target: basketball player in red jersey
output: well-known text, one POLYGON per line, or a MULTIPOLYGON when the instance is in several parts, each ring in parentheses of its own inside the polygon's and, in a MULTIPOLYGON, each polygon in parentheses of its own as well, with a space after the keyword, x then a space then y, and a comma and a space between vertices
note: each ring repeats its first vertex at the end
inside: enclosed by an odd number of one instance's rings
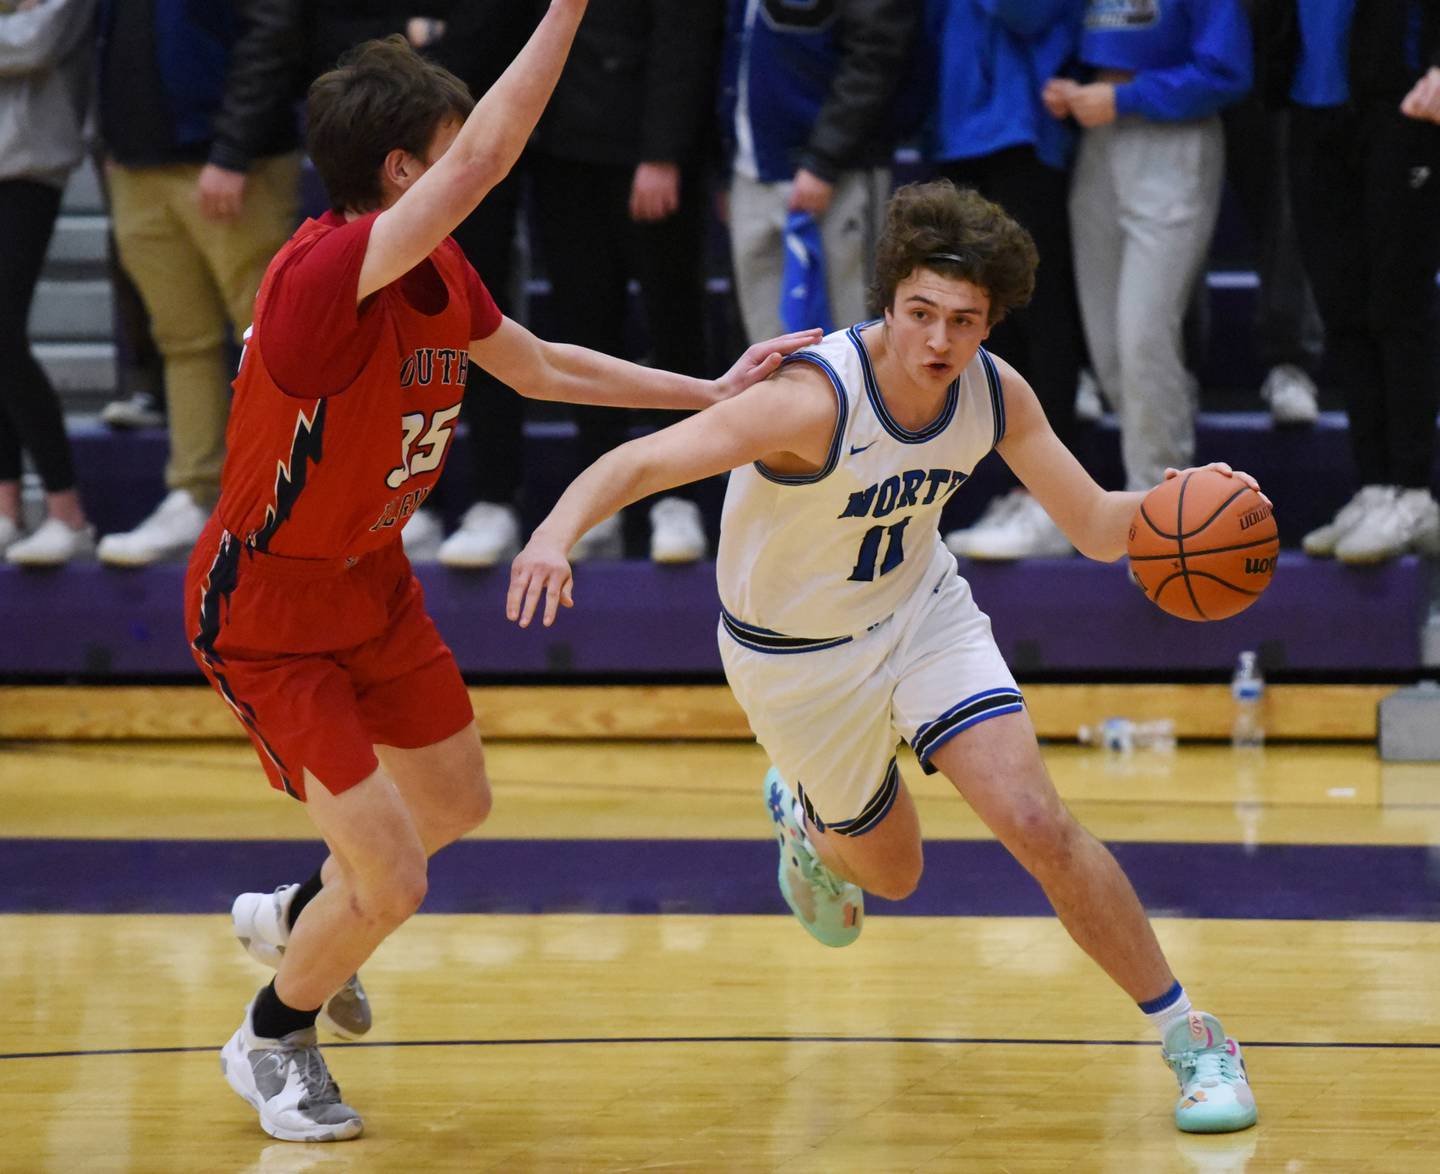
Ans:
POLYGON ((483 821, 491 804, 481 745, 458 668, 424 610, 422 592, 403 553, 399 533, 441 473, 471 361, 529 397, 630 407, 702 408, 769 376, 786 353, 817 340, 818 332, 757 344, 714 384, 653 370, 578 348, 546 344, 503 316, 448 234, 515 163, 555 83, 587 0, 552 0, 547 14, 513 65, 474 108, 463 84, 395 39, 360 46, 311 88, 309 148, 335 210, 304 224, 273 260, 262 283, 235 387, 220 501, 191 558, 186 585, 186 628, 202 670, 247 729, 273 785, 303 802, 331 851, 321 871, 305 884, 238 898, 232 913, 237 933, 252 955, 277 967, 220 1056, 226 1080, 258 1111, 265 1131, 284 1140, 345 1140, 362 1131, 360 1114, 343 1102, 316 1043, 315 1022, 323 1005, 333 1026, 353 1036, 369 1028, 369 1011, 355 973, 379 943, 418 908, 426 892, 426 858, 483 821))

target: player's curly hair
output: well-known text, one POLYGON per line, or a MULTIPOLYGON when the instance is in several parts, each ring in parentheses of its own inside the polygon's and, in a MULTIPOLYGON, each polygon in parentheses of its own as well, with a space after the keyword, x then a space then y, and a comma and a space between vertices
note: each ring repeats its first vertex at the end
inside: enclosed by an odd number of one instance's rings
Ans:
POLYGON ((382 206, 380 172, 387 153, 398 148, 423 158, 439 125, 449 116, 464 120, 475 105, 464 82, 439 65, 415 53, 403 36, 396 34, 383 39, 367 41, 347 51, 332 70, 317 78, 310 88, 308 98, 308 150, 336 211, 369 211, 382 206))
POLYGON ((887 206, 886 223, 878 243, 874 282, 871 289, 872 309, 878 312, 893 308, 897 285, 922 267, 945 277, 966 280, 986 291, 990 299, 989 323, 999 322, 1010 310, 1027 305, 1033 293, 1038 254, 1030 234, 1000 207, 969 188, 957 188, 950 180, 944 179, 898 188, 887 206))

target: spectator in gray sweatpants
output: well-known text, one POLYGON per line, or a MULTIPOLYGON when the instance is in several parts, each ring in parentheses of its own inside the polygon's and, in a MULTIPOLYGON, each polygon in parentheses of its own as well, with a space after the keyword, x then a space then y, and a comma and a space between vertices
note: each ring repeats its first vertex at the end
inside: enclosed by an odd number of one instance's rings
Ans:
POLYGON ((1090 80, 1052 79, 1043 91, 1046 108, 1057 118, 1072 117, 1084 128, 1070 196, 1076 277, 1085 332, 1097 380, 1119 412, 1127 489, 1146 489, 1161 480, 1166 466, 1185 467, 1193 462, 1197 385, 1185 366, 1182 327, 1187 302, 1208 250, 1219 209, 1225 148, 1217 111, 1248 93, 1254 76, 1251 32, 1239 0, 1089 0, 1079 56, 1090 80))

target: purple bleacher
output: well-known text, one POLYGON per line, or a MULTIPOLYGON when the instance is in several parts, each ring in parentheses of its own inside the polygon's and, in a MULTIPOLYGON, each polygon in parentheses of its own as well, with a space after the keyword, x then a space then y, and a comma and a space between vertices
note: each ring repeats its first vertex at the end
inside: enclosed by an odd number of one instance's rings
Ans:
MULTIPOLYGON (((1344 416, 1326 412, 1314 428, 1274 429, 1266 412, 1202 413, 1199 420, 1197 461, 1223 460, 1255 474, 1274 501, 1283 543, 1294 546, 1305 531, 1324 523, 1354 490, 1344 416)), ((93 422, 71 427, 81 491, 90 514, 102 533, 131 528, 146 516, 164 494, 162 476, 166 447, 164 431, 116 433, 93 422)), ((576 472, 573 425, 557 421, 530 422, 526 429, 525 527, 532 529, 576 472)), ((1077 454, 1102 484, 1112 488, 1122 486, 1118 431, 1112 418, 1083 431, 1077 454)), ((464 441, 452 445, 447 471, 431 500, 452 526, 470 503, 472 448, 464 441)), ((993 493, 1008 486, 1007 474, 998 457, 992 457, 981 463, 969 487, 956 494, 944 516, 949 528, 972 521, 993 493)), ((722 493, 713 484, 700 495, 713 532, 722 493)))
MULTIPOLYGON (((1001 649, 1022 680, 1048 674, 1218 672, 1229 669, 1242 648, 1258 648, 1272 670, 1331 674, 1414 673, 1421 669, 1420 632, 1430 597, 1430 567, 1415 556, 1363 570, 1289 553, 1282 555, 1272 588, 1248 612, 1219 624, 1193 624, 1162 615, 1129 581, 1125 567, 1075 559, 963 566, 980 606, 991 615, 1001 649)), ((502 618, 508 568, 461 574, 433 564, 418 567, 430 611, 465 673, 477 678, 551 679, 629 676, 648 678, 720 674, 716 640, 717 601, 712 565, 671 568, 632 561, 584 565, 577 570, 575 611, 563 612, 554 629, 519 630, 502 618)), ((196 676, 182 629, 183 567, 174 564, 129 571, 111 570, 92 563, 42 573, 0 566, 0 677, 63 677, 90 679, 196 676)))

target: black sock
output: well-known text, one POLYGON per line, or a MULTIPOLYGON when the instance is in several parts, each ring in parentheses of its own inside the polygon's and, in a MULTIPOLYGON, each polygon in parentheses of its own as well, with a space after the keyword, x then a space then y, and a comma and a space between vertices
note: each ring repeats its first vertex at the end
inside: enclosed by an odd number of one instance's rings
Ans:
POLYGON ((317 871, 311 878, 301 884, 298 890, 293 897, 288 910, 287 921, 288 927, 292 929, 304 908, 320 891, 322 887, 321 873, 317 871))
POLYGON ((297 1010, 285 1004, 277 995, 272 981, 257 994, 251 1014, 251 1028, 255 1035, 268 1039, 280 1039, 296 1031, 313 1028, 320 1008, 307 1011, 297 1010))

